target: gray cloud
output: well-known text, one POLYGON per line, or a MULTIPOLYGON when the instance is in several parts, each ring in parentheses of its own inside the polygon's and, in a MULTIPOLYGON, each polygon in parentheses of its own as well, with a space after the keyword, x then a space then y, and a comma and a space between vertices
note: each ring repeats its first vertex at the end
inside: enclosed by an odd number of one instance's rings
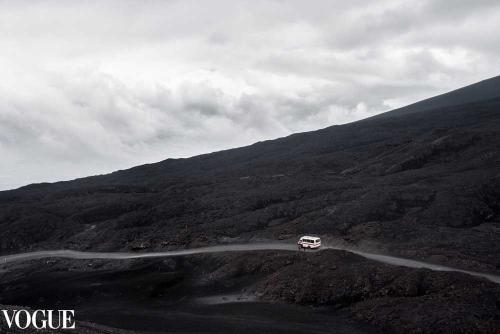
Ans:
POLYGON ((171 157, 182 157, 249 144, 256 141, 353 121, 496 75, 500 68, 500 46, 495 42, 500 20, 500 7, 497 1, 382 1, 222 0, 210 1, 98 1, 70 2, 54 1, 0 1, 0 69, 3 77, 0 86, 0 190, 33 182, 52 181, 102 173, 171 157))

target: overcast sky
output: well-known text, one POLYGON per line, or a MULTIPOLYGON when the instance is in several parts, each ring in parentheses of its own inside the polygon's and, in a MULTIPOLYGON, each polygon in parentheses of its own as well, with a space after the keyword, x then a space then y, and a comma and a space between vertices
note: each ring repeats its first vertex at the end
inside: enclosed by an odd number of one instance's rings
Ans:
POLYGON ((308 1, 279 0, 175 1, 4 1, 0 1, 0 189, 8 189, 34 182, 63 180, 108 172, 171 157, 183 157, 250 144, 257 141, 353 121, 500 74, 500 0, 394 1, 390 0, 308 1))

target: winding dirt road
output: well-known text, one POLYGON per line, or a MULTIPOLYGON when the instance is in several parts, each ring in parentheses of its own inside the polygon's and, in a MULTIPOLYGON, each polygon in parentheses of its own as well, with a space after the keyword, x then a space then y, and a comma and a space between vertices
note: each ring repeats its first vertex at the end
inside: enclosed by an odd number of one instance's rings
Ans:
MULTIPOLYGON (((253 244, 238 244, 222 245, 190 249, 160 252, 139 253, 129 252, 84 252, 69 250, 59 250, 39 251, 15 254, 0 257, 0 264, 44 258, 60 258, 83 259, 102 259, 117 260, 151 258, 184 256, 198 254, 228 252, 241 252, 269 250, 298 251, 296 245, 283 243, 257 243, 253 244)), ((500 276, 484 273, 469 271, 451 267, 386 255, 366 252, 352 248, 337 246, 324 246, 321 250, 328 249, 343 250, 381 263, 398 266, 413 268, 425 268, 435 271, 458 272, 478 277, 485 278, 495 283, 500 284, 500 276)))

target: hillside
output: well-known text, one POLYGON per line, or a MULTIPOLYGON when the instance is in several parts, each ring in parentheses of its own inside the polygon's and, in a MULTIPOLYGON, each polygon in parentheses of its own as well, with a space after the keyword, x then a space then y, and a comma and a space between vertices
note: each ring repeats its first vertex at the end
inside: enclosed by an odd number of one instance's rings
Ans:
MULTIPOLYGON (((494 274, 500 272, 500 76, 467 87, 365 120, 186 159, 171 159, 109 174, 50 184, 35 184, 0 193, 0 254, 46 249, 109 250, 166 250, 222 243, 278 240, 294 242, 300 234, 318 234, 326 242, 340 242, 362 249, 494 274)), ((117 261, 37 260, 17 265, 0 267, 0 304, 46 308, 58 304, 77 309, 83 320, 131 330, 201 330, 209 320, 218 333, 253 329, 240 323, 228 326, 226 315, 243 316, 257 328, 271 328, 275 332, 302 331, 315 325, 320 332, 336 326, 346 333, 374 333, 378 332, 417 333, 497 332, 500 328, 500 289, 495 283, 463 274, 438 272, 379 264, 344 252, 329 250, 317 253, 262 252, 261 256, 233 255, 203 255, 172 260, 117 261), (269 304, 210 307, 192 306, 201 296, 211 293, 250 295, 269 304), (283 304, 307 305, 328 307, 318 312, 283 304), (130 322, 130 309, 140 315, 130 322), (278 320, 268 314, 281 314, 278 320)))
POLYGON ((314 233, 332 237, 348 238, 352 242, 368 242, 416 256, 437 254, 466 267, 499 269, 498 226, 500 175, 500 76, 416 104, 361 121, 259 143, 246 147, 183 159, 171 159, 105 175, 52 184, 38 184, 0 193, 1 252, 60 247, 113 250, 130 248, 135 243, 143 241, 158 249, 163 241, 180 246, 211 242, 226 238, 288 238, 303 233, 314 233))

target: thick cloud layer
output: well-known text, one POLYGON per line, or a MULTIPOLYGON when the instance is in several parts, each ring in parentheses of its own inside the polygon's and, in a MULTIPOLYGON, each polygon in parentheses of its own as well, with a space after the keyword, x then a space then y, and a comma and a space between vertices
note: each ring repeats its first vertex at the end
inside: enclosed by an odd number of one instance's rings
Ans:
POLYGON ((0 157, 0 189, 7 189, 33 182, 53 181, 106 172, 172 157, 183 157, 248 144, 261 140, 353 121, 500 74, 500 44, 496 43, 500 19, 499 1, 368 1, 237 0, 191 1, 62 1, 0 1, 0 157))

